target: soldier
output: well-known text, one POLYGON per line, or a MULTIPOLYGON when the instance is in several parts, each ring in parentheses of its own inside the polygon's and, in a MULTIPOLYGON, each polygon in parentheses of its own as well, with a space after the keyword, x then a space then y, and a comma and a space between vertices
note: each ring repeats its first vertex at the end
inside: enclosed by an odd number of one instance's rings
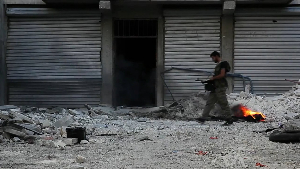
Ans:
POLYGON ((228 103, 226 95, 226 91, 228 87, 228 83, 226 79, 226 73, 230 71, 230 66, 228 62, 227 61, 223 61, 221 60, 220 53, 216 51, 215 51, 209 56, 211 57, 213 62, 217 63, 216 68, 215 66, 214 76, 208 81, 212 81, 214 86, 214 90, 210 92, 209 97, 207 101, 201 118, 199 118, 199 121, 204 122, 204 121, 209 119, 209 115, 210 111, 214 108, 215 103, 218 103, 222 109, 223 113, 224 120, 227 121, 222 125, 231 125, 233 122, 231 115, 231 111, 228 103))

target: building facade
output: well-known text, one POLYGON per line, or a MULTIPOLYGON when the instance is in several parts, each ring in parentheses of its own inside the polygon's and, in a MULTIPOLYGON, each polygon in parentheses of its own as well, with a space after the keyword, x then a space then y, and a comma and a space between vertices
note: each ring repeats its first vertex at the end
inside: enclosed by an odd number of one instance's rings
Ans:
MULTIPOLYGON (((202 84, 194 80, 198 78, 206 79, 209 74, 185 69, 213 71, 214 66, 209 56, 212 51, 220 51, 224 60, 228 61, 232 66, 232 72, 237 73, 250 77, 253 81, 253 89, 256 94, 267 94, 272 95, 282 93, 290 89, 292 84, 284 79, 299 79, 300 67, 300 56, 298 47, 300 43, 300 9, 296 1, 264 1, 260 4, 256 1, 245 0, 235 1, 167 1, 97 1, 91 0, 84 3, 77 1, 36 0, 26 1, 14 0, 6 1, 0 0, 1 32, 1 104, 13 104, 17 105, 79 107, 85 104, 95 105, 100 103, 113 105, 142 106, 158 106, 170 102, 174 99, 184 98, 203 89, 202 84)), ((243 81, 239 78, 228 78, 230 91, 239 92, 243 90, 243 81)))

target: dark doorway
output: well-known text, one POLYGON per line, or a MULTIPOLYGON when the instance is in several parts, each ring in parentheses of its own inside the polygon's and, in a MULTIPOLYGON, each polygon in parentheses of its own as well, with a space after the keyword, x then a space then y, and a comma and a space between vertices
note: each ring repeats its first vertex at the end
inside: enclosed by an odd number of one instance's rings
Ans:
POLYGON ((156 61, 157 27, 157 20, 153 19, 116 19, 114 22, 115 56, 115 69, 114 102, 115 106, 125 106, 132 107, 136 106, 143 107, 156 105, 156 61))
POLYGON ((155 106, 155 90, 156 68, 156 38, 116 38, 116 53, 115 86, 115 90, 116 94, 115 96, 116 106, 122 106, 120 105, 131 106, 155 106))

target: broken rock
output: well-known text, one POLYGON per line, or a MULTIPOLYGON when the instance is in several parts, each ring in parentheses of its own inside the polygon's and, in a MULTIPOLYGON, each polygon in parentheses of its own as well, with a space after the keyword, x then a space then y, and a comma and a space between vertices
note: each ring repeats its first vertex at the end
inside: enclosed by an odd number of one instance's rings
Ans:
POLYGON ((27 134, 14 128, 9 126, 5 126, 4 128, 4 132, 15 135, 19 137, 25 137, 27 134))
POLYGON ((63 142, 67 145, 73 145, 77 143, 78 143, 78 138, 66 138, 68 139, 64 139, 63 142))
POLYGON ((28 117, 20 113, 19 113, 15 110, 11 110, 9 113, 10 116, 14 118, 21 119, 22 121, 34 124, 34 122, 28 117))
POLYGON ((50 144, 50 146, 56 148, 65 149, 66 144, 62 141, 60 140, 56 141, 52 141, 50 144))
POLYGON ((78 155, 76 158, 76 162, 78 163, 82 163, 86 162, 86 158, 82 156, 78 155))
POLYGON ((0 109, 0 119, 7 120, 9 120, 10 119, 9 114, 7 111, 1 111, 0 109))
POLYGON ((90 143, 86 140, 81 140, 80 144, 88 144, 90 143))
POLYGON ((52 122, 48 120, 39 120, 39 123, 42 124, 42 127, 45 128, 52 126, 52 122))
POLYGON ((80 115, 81 113, 75 110, 69 109, 68 108, 68 112, 72 115, 80 115))
POLYGON ((14 137, 13 140, 15 142, 20 142, 22 140, 20 138, 16 137, 14 137))
POLYGON ((74 122, 75 121, 72 116, 66 116, 60 119, 54 123, 54 126, 57 128, 64 126, 68 126, 74 122))

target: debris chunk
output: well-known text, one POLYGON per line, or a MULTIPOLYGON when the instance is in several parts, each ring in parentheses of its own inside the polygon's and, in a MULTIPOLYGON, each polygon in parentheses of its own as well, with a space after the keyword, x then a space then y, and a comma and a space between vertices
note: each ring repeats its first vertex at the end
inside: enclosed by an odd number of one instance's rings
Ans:
POLYGON ((10 111, 9 114, 12 118, 17 118, 22 120, 22 121, 34 124, 34 122, 28 117, 15 111, 10 111))
POLYGON ((39 120, 39 123, 42 124, 42 128, 47 128, 51 126, 52 126, 52 122, 49 120, 39 120))
POLYGON ((67 138, 63 140, 64 143, 69 146, 69 145, 73 145, 77 143, 78 143, 78 138, 67 138))
POLYGON ((16 137, 14 137, 13 140, 15 142, 20 142, 22 140, 20 138, 16 137))
POLYGON ((66 144, 64 142, 60 140, 56 141, 51 141, 50 144, 51 147, 56 148, 65 149, 66 144))
POLYGON ((78 163, 82 163, 86 162, 86 158, 82 156, 78 155, 76 158, 76 162, 78 163))
POLYGON ((68 126, 74 122, 75 121, 72 116, 66 116, 60 119, 54 123, 54 126, 57 128, 64 126, 68 126))
POLYGON ((81 140, 80 143, 81 144, 89 144, 89 141, 85 140, 81 140))

